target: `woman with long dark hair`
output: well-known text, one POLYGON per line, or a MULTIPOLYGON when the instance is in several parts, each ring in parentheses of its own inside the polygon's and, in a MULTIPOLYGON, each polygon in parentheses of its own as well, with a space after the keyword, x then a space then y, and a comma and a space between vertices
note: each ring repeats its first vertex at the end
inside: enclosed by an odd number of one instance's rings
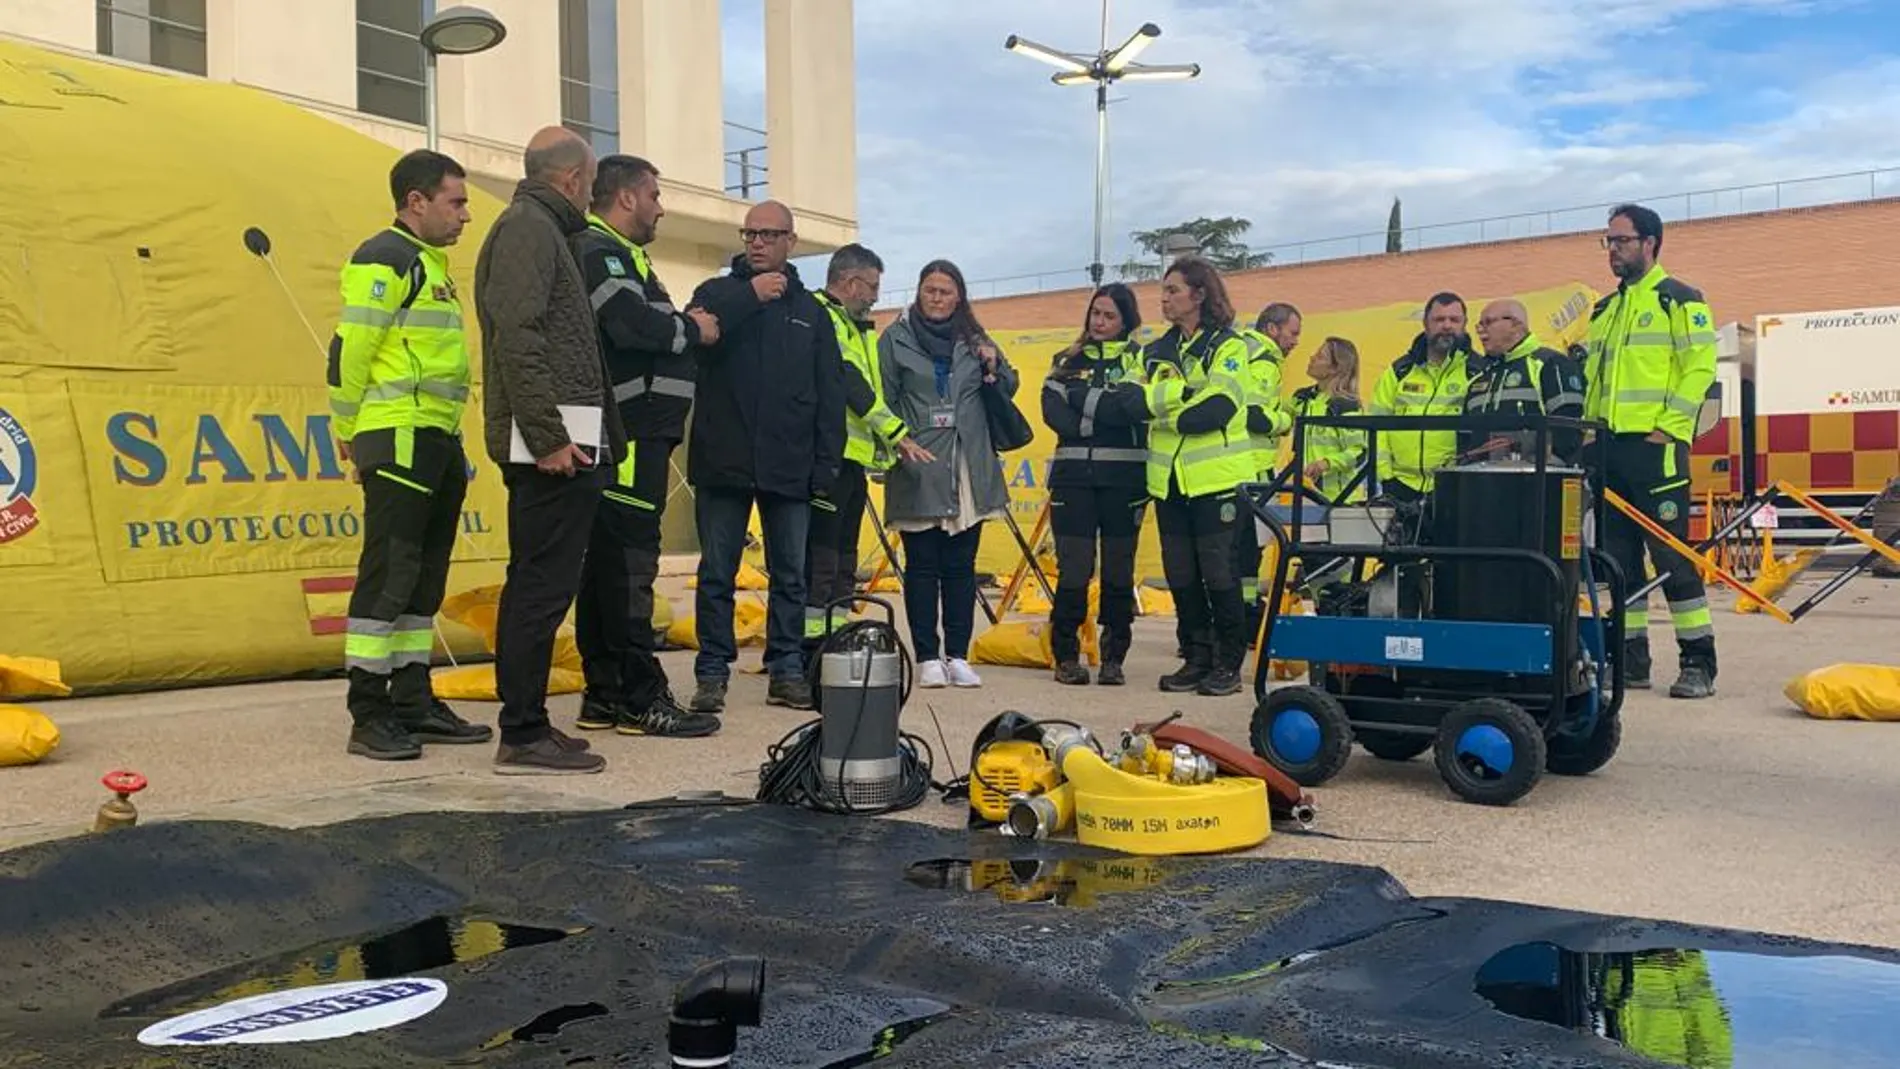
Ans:
POLYGON ((1009 505, 1008 489, 992 438, 981 390, 991 383, 1013 398, 1020 377, 974 316, 962 272, 949 260, 935 260, 920 271, 916 301, 878 337, 878 351, 886 401, 931 459, 906 458, 887 474, 885 490, 886 523, 901 534, 905 554, 904 601, 921 687, 979 687, 982 681, 966 660, 974 628, 975 564, 984 520, 1001 518, 1009 505))
POLYGON ((1159 681, 1161 690, 1216 696, 1238 693, 1247 644, 1244 603, 1234 567, 1233 541, 1236 524, 1252 522, 1250 510, 1238 498, 1237 488, 1255 478, 1247 420, 1246 344, 1233 329, 1234 311, 1219 273, 1204 259, 1186 256, 1169 266, 1162 279, 1162 313, 1171 326, 1162 336, 1144 347, 1148 379, 1147 406, 1151 414, 1146 486, 1156 505, 1164 573, 1175 604, 1184 665, 1159 681))
POLYGON ((1131 643, 1136 548, 1146 502, 1147 412, 1141 392, 1115 386, 1145 382, 1140 346, 1130 339, 1142 322, 1134 292, 1122 283, 1111 283, 1098 288, 1091 297, 1080 337, 1057 355, 1044 385, 1041 402, 1044 422, 1057 436, 1047 480, 1059 575, 1049 624, 1056 682, 1084 686, 1091 678, 1080 660, 1079 629, 1086 619, 1088 588, 1094 576, 1099 538, 1101 569, 1100 621, 1102 660, 1099 681, 1103 686, 1124 684, 1123 663, 1131 643))

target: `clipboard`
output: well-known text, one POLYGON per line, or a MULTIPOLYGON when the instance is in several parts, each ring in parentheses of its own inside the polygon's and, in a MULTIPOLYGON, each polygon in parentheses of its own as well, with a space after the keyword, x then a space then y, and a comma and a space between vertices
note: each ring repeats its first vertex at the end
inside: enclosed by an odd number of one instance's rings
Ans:
MULTIPOLYGON (((600 407, 559 405, 557 409, 570 441, 588 454, 590 467, 597 459, 601 443, 603 411, 600 407)), ((514 463, 535 464, 537 460, 526 443, 518 424, 511 419, 509 460, 514 463)))

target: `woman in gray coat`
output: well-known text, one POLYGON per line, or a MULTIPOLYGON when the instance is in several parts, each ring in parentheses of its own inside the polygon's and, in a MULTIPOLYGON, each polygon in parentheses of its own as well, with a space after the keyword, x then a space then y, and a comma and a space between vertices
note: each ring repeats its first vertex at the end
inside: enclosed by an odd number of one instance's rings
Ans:
POLYGON ((916 301, 878 337, 878 355, 886 404, 910 429, 929 459, 905 459, 885 476, 885 521, 901 535, 905 549, 904 600, 921 687, 982 685, 967 659, 973 631, 976 593, 975 564, 984 520, 1002 518, 1009 505, 1007 485, 991 437, 982 391, 988 382, 1013 398, 1019 385, 1018 374, 978 322, 969 303, 963 273, 947 260, 928 263, 920 274, 916 301), (942 637, 937 633, 941 607, 942 637))

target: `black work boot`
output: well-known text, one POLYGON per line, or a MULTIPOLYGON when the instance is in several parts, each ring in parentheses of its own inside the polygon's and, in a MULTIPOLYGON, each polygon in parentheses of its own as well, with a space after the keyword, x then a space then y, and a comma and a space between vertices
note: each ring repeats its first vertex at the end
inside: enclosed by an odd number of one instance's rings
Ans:
POLYGON ((443 743, 460 744, 489 742, 493 737, 493 729, 484 725, 471 724, 459 716, 444 702, 434 696, 430 680, 430 667, 425 664, 409 664, 395 670, 389 682, 390 704, 400 725, 420 744, 443 743))
POLYGON ((815 696, 809 683, 804 677, 782 677, 772 679, 768 685, 767 704, 798 709, 813 709, 816 705, 815 696))
POLYGON ((471 723, 461 717, 441 699, 437 698, 432 700, 429 711, 419 720, 404 723, 405 728, 422 744, 459 744, 484 743, 493 739, 493 727, 471 723))
POLYGON ((696 689, 689 706, 690 711, 717 714, 724 710, 728 684, 726 680, 712 679, 702 679, 697 681, 696 689))
POLYGON ((1204 676, 1195 689, 1196 693, 1205 696, 1225 696, 1237 693, 1242 689, 1242 681, 1237 670, 1224 665, 1213 668, 1204 676))
POLYGON ((1626 641, 1624 648, 1624 665, 1625 687, 1632 690, 1645 690, 1651 688, 1651 659, 1649 646, 1646 638, 1626 641))
POLYGON ((586 731, 614 730, 631 717, 631 711, 618 700, 595 694, 585 694, 576 723, 578 729, 586 731))
POLYGON ((377 760, 407 760, 420 758, 422 754, 421 744, 390 717, 379 717, 358 722, 353 726, 346 750, 351 754, 377 760))
POLYGON ((1669 697, 1679 699, 1698 699, 1713 696, 1715 692, 1716 660, 1712 640, 1700 640, 1692 643, 1684 643, 1680 655, 1680 671, 1678 679, 1669 689, 1669 697))
POLYGON ((680 706, 669 693, 662 692, 645 710, 631 713, 616 729, 619 734, 677 738, 692 738, 709 736, 718 732, 722 726, 719 718, 711 714, 694 712, 680 706))
POLYGON ((1195 691, 1213 669, 1213 645, 1211 636, 1196 635, 1186 646, 1183 665, 1173 673, 1161 677, 1159 687, 1163 692, 1182 693, 1195 691))
POLYGON ((389 677, 354 668, 347 672, 349 685, 347 703, 354 723, 346 747, 350 754, 378 760, 405 760, 419 758, 422 753, 420 744, 398 723, 389 699, 389 677))
POLYGON ((1057 683, 1065 685, 1088 685, 1090 681, 1090 672, 1077 660, 1061 660, 1055 667, 1054 678, 1057 683))

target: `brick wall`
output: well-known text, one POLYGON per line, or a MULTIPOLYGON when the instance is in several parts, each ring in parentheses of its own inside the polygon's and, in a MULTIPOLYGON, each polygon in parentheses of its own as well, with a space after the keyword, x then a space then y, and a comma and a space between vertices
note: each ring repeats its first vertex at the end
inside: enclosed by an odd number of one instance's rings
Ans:
MULTIPOLYGON (((1792 312, 1900 304, 1900 198, 1732 216, 1666 225, 1662 263, 1674 274, 1703 291, 1719 323, 1751 320, 1759 313, 1792 312)), ((1309 312, 1341 310, 1424 299, 1437 290, 1454 290, 1472 299, 1580 282, 1604 292, 1613 285, 1599 231, 1272 267, 1230 275, 1226 280, 1237 309, 1246 322, 1269 300, 1287 300, 1309 312)), ((978 301, 976 310, 986 328, 1027 329, 1081 324, 1086 289, 978 301)), ((1145 320, 1160 321, 1156 282, 1137 286, 1145 320)))

